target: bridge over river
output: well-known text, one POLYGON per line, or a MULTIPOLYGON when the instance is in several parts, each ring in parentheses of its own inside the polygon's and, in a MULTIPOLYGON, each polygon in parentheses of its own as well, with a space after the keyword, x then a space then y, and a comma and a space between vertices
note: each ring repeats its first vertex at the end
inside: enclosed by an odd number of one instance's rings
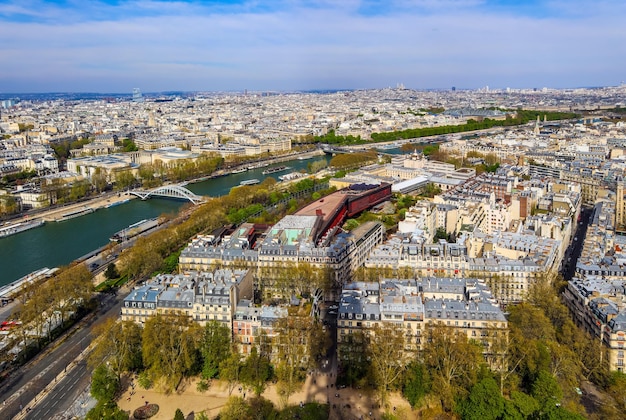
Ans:
POLYGON ((153 196, 181 199, 188 200, 195 205, 204 202, 205 198, 196 194, 185 188, 186 184, 173 184, 162 186, 149 190, 135 190, 128 192, 144 200, 148 199, 153 196))

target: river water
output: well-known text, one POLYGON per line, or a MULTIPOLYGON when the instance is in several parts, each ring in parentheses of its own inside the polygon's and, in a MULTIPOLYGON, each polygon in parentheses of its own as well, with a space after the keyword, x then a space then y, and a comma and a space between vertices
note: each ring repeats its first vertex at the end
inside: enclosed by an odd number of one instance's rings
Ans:
MULTIPOLYGON (((50 268, 65 265, 108 243, 112 234, 138 221, 162 215, 176 213, 187 201, 158 198, 152 198, 145 201, 135 199, 123 204, 106 209, 100 209, 93 213, 61 222, 47 222, 44 226, 0 239, 0 286, 8 284, 27 274, 44 267, 50 268)), ((254 169, 241 173, 234 174, 187 185, 189 190, 199 195, 215 197, 228 194, 231 188, 248 179, 257 179, 261 181, 268 177, 276 177, 293 171, 306 170, 309 163, 322 159, 330 160, 322 156, 304 160, 294 160, 270 165, 269 168, 277 166, 287 166, 291 169, 267 175, 261 173, 269 167, 254 169)))

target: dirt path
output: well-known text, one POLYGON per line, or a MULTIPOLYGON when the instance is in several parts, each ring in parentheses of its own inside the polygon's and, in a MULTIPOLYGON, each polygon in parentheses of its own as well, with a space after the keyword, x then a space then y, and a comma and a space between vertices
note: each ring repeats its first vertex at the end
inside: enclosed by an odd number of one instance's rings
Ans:
MULTIPOLYGON (((151 419, 158 420, 171 420, 174 416, 176 409, 181 409, 186 416, 203 412, 210 418, 216 417, 227 401, 229 396, 226 384, 219 381, 213 381, 208 391, 201 393, 196 390, 197 381, 193 380, 186 384, 181 392, 174 393, 167 395, 153 389, 144 390, 134 381, 135 386, 134 391, 130 386, 118 401, 119 408, 132 412, 137 408, 147 403, 155 403, 159 405, 159 412, 151 419)), ((323 404, 329 403, 331 407, 330 419, 354 420, 359 419, 382 419, 383 410, 378 407, 377 399, 370 393, 358 389, 346 388, 337 390, 334 386, 334 378, 324 374, 313 375, 309 375, 302 389, 289 398, 289 405, 295 405, 301 402, 311 402, 316 401, 323 404)), ((391 411, 400 419, 412 420, 417 419, 417 415, 411 410, 409 404, 397 394, 392 394, 390 400, 391 411)), ((262 395, 267 399, 273 402, 277 408, 281 408, 281 403, 275 385, 270 385, 262 395)), ((244 397, 244 391, 236 387, 231 395, 244 397)), ((246 392, 244 398, 250 398, 252 393, 246 392)))

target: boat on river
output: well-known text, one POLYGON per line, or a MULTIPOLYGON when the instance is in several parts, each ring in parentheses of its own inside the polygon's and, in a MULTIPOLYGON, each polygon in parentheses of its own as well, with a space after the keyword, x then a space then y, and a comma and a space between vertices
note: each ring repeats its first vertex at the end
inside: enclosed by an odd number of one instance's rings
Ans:
POLYGON ((150 219, 144 219, 131 225, 124 229, 115 233, 110 239, 110 241, 115 242, 122 242, 126 240, 130 239, 155 227, 159 225, 158 218, 154 218, 150 219))
POLYGON ((40 219, 36 219, 38 220, 34 220, 7 225, 0 228, 0 238, 9 236, 31 229, 42 226, 45 222, 40 219))
POLYGON ((240 186, 248 186, 257 184, 261 183, 259 179, 249 179, 240 182, 240 186))
POLYGON ((286 166, 282 165, 284 166, 278 166, 269 168, 263 171, 262 172, 263 175, 266 175, 291 169, 290 167, 286 166))
POLYGON ((64 214, 58 219, 55 221, 59 222, 72 219, 78 217, 88 214, 92 213, 95 211, 94 209, 89 207, 85 207, 85 208, 66 213, 64 214))

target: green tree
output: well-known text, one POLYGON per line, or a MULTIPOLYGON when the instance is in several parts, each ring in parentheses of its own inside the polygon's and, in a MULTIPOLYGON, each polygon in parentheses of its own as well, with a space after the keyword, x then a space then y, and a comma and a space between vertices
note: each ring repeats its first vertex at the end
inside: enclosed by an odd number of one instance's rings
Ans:
POLYGON ((53 306, 55 297, 50 283, 44 283, 36 286, 30 296, 20 308, 19 316, 21 323, 20 329, 32 336, 32 332, 35 332, 37 348, 39 349, 48 332, 48 338, 51 333, 51 329, 46 327, 50 325, 52 318, 50 314, 50 310, 53 306))
POLYGON ((169 314, 165 315, 157 314, 146 321, 143 331, 142 340, 142 347, 143 363, 153 380, 162 380, 163 387, 167 392, 176 389, 181 380, 196 373, 199 361, 198 357, 201 333, 201 327, 184 314, 169 314))
POLYGON ((368 372, 368 365, 367 361, 368 357, 367 351, 365 334, 358 329, 351 334, 342 336, 337 345, 337 352, 339 361, 343 368, 342 376, 341 380, 350 386, 354 386, 365 378, 368 372))
POLYGON ((231 394, 239 380, 240 375, 240 371, 242 367, 241 357, 237 349, 232 349, 229 356, 220 363, 219 368, 219 373, 220 379, 225 381, 227 383, 229 395, 231 394))
POLYGON ((441 188, 433 183, 429 182, 423 187, 421 195, 425 197, 427 197, 431 198, 439 194, 442 192, 441 188))
POLYGON ((266 356, 260 355, 256 347, 252 347, 251 351, 242 366, 240 373, 240 382, 254 391, 255 395, 260 396, 263 392, 267 382, 271 376, 271 369, 269 361, 266 356))
POLYGON ((202 376, 205 379, 212 379, 219 375, 219 365, 230 356, 231 349, 230 328, 218 321, 212 320, 205 325, 203 339, 200 347, 203 361, 202 376))
POLYGON ((377 151, 366 151, 368 152, 353 153, 339 154, 333 157, 329 163, 329 166, 337 170, 348 170, 357 168, 364 165, 368 163, 373 163, 377 161, 377 151))
POLYGON ((131 170, 124 170, 122 171, 115 172, 115 189, 121 191, 129 189, 136 184, 137 180, 133 174, 131 170))
POLYGON ((308 167, 309 173, 314 174, 327 167, 328 163, 324 160, 320 160, 312 162, 308 165, 308 167))
POLYGON ((177 408, 174 416, 174 420, 185 420, 185 417, 181 409, 177 408))
POLYGON ((76 312, 79 308, 87 304, 91 298, 93 293, 93 289, 92 276, 85 264, 77 264, 61 271, 48 282, 50 297, 50 303, 52 310, 61 315, 61 322, 65 322, 71 314, 76 312))
POLYGON ((467 392, 476 381, 478 371, 482 363, 481 349, 475 344, 468 342, 465 332, 457 331, 450 327, 440 324, 433 324, 426 330, 426 344, 424 345, 423 358, 432 378, 432 390, 440 398, 444 408, 449 411, 453 408, 455 397, 464 397, 467 392))
POLYGON ((404 382, 402 390, 402 394, 413 407, 418 407, 423 398, 430 392, 431 384, 429 373, 424 364, 416 360, 412 360, 407 367, 404 376, 404 382))
POLYGON ((14 197, 10 195, 0 195, 0 216, 10 215, 19 212, 19 205, 18 200, 14 197))
POLYGON ((243 398, 236 396, 230 396, 223 408, 220 412, 219 416, 220 420, 237 420, 253 418, 254 414, 250 406, 246 402, 243 398))
POLYGON ((100 420, 104 419, 111 420, 128 420, 129 414, 121 410, 114 401, 99 401, 86 415, 86 420, 100 420))
POLYGON ((622 412, 626 412, 626 374, 622 372, 612 372, 610 380, 608 387, 608 393, 612 396, 615 401, 617 406, 622 412))
POLYGON ((404 330, 394 324, 379 326, 377 323, 368 337, 368 354, 370 362, 371 373, 380 394, 380 398, 383 406, 387 405, 389 392, 394 388, 401 378, 408 360, 408 356, 405 350, 404 330))
POLYGON ((119 273, 116 268, 115 263, 109 263, 106 270, 104 274, 106 279, 115 279, 120 277, 119 273))
POLYGON ((253 415, 250 419, 259 420, 273 420, 279 418, 279 414, 272 402, 262 397, 255 396, 248 401, 253 415))
POLYGON ((76 201, 84 197, 88 194, 90 186, 88 182, 84 180, 75 181, 71 186, 69 194, 69 201, 76 201))
POLYGON ((555 341, 556 337, 554 329, 550 321, 545 315, 542 310, 527 303, 523 303, 509 307, 509 338, 510 342, 509 349, 511 360, 520 362, 517 368, 523 383, 528 389, 541 369, 550 370, 550 357, 546 343, 550 341, 555 341))
POLYGON ((119 389, 120 383, 117 376, 105 365, 101 363, 94 371, 92 375, 90 393, 97 401, 102 402, 113 401, 119 389))
POLYGON ((195 419, 193 420, 209 420, 209 418, 204 412, 200 412, 195 415, 195 419))
POLYGON ((94 327, 93 334, 97 339, 93 350, 90 355, 89 359, 90 365, 97 365, 106 363, 110 370, 121 380, 121 377, 124 372, 137 371, 142 367, 142 330, 137 324, 131 321, 120 321, 113 318, 108 318, 105 322, 94 327))
POLYGON ((446 228, 438 227, 435 233, 434 238, 434 242, 436 243, 441 239, 446 240, 447 238, 447 233, 445 229, 446 228))
POLYGON ((93 186, 97 193, 104 191, 108 184, 108 181, 106 171, 98 167, 91 176, 91 182, 93 186))
POLYGON ((122 140, 122 145, 124 153, 125 152, 131 152, 139 150, 135 143, 130 139, 126 138, 122 140))
POLYGON ((347 219, 344 225, 344 229, 348 230, 346 231, 351 231, 355 229, 360 225, 358 221, 355 219, 347 219))
POLYGON ((531 395, 538 401, 542 415, 548 415, 560 404, 563 393, 561 388, 555 378, 550 373, 545 370, 541 370, 532 386, 532 390, 531 395))
POLYGON ((459 413, 463 419, 474 420, 494 420, 499 419, 504 411, 504 407, 505 403, 504 398, 500 395, 500 391, 497 382, 492 378, 489 377, 482 380, 473 386, 467 399, 463 401, 459 404, 459 413))
POLYGON ((312 326, 312 320, 308 317, 292 315, 288 315, 287 317, 279 319, 275 326, 276 336, 273 344, 277 351, 278 356, 277 358, 278 362, 275 367, 275 373, 278 380, 277 389, 283 405, 286 406, 289 398, 299 387, 304 379, 305 370, 307 366, 308 354, 307 350, 310 333, 312 326))
MULTIPOLYGON (((157 247, 156 235, 154 234, 147 237, 143 236, 137 239, 134 246, 126 252, 122 254, 120 261, 121 268, 122 273, 128 275, 129 279, 133 279, 151 275, 160 268, 163 262, 163 257, 157 247)), ((172 232, 165 231, 164 233, 167 234, 172 232)))
POLYGON ((277 291, 283 291, 283 297, 288 300, 292 295, 308 297, 317 289, 323 285, 324 274, 322 270, 307 263, 300 263, 296 264, 291 262, 286 262, 280 269, 276 281, 276 287, 277 291))
POLYGON ((41 190, 47 197, 47 204, 50 205, 54 204, 58 202, 62 203, 66 201, 66 197, 68 196, 68 187, 64 180, 58 178, 54 178, 54 179, 42 181, 41 186, 41 190))
POLYGON ((516 420, 522 420, 530 418, 539 410, 539 403, 531 396, 519 391, 512 391, 509 400, 505 400, 505 403, 503 417, 507 419, 516 420))

